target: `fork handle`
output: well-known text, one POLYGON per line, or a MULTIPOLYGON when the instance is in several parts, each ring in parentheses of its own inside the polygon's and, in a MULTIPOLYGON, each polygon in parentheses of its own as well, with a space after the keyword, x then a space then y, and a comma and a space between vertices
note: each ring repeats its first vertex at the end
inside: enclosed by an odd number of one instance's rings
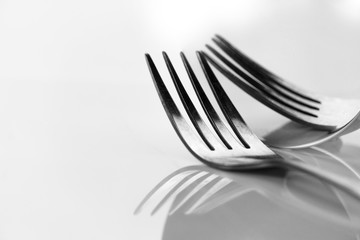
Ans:
POLYGON ((324 170, 318 167, 294 160, 285 160, 280 162, 284 168, 284 165, 290 169, 293 169, 301 171, 319 179, 319 180, 323 180, 341 189, 356 198, 360 200, 360 181, 342 177, 333 173, 324 170))

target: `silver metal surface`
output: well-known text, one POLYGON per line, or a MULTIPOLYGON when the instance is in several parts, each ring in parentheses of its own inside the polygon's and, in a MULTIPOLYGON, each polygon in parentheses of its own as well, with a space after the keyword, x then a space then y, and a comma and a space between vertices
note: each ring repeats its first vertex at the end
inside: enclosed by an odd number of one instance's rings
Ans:
POLYGON ((208 54, 204 53, 213 66, 225 75, 231 81, 251 96, 270 108, 296 122, 310 127, 309 131, 315 130, 314 132, 320 130, 315 138, 309 142, 299 143, 295 145, 279 145, 270 141, 268 144, 280 147, 295 148, 303 148, 319 144, 341 135, 347 134, 360 128, 360 99, 345 99, 328 97, 306 91, 288 82, 266 69, 245 55, 224 38, 218 35, 213 40, 218 47, 227 54, 226 56, 209 45, 207 47, 225 66, 221 64, 208 54))
POLYGON ((162 53, 170 74, 182 103, 191 121, 193 128, 189 125, 184 116, 180 111, 171 94, 165 85, 150 55, 146 54, 147 63, 159 96, 171 123, 181 140, 191 153, 201 161, 206 164, 215 168, 235 171, 240 170, 247 170, 271 167, 277 167, 295 169, 309 174, 318 178, 326 181, 340 188, 360 200, 360 188, 357 181, 340 177, 332 173, 327 172, 319 168, 305 164, 303 162, 281 157, 264 144, 247 126, 245 122, 230 100, 212 71, 204 55, 199 52, 197 54, 201 65, 214 95, 230 127, 231 128, 227 128, 220 118, 215 115, 215 110, 200 84, 184 54, 180 54, 185 66, 191 82, 214 131, 216 134, 211 131, 209 127, 202 118, 179 78, 170 60, 165 52, 162 53))

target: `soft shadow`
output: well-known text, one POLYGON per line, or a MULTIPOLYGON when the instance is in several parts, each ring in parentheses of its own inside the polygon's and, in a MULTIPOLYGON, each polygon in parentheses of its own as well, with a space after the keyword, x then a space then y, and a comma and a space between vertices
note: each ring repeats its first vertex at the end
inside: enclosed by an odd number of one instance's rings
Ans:
MULTIPOLYGON (((354 199, 330 185, 302 173, 273 168, 259 171, 243 172, 226 172, 200 165, 182 168, 163 179, 143 200, 135 211, 136 214, 147 212, 155 215, 159 210, 168 212, 163 232, 163 239, 357 239, 360 228, 360 216, 359 201, 354 199)), ((278 153, 288 158, 298 158, 306 162, 354 179, 359 179, 360 165, 353 166, 356 159, 360 156, 360 147, 343 144, 339 141, 325 144, 316 148, 299 150, 277 150, 278 153)))

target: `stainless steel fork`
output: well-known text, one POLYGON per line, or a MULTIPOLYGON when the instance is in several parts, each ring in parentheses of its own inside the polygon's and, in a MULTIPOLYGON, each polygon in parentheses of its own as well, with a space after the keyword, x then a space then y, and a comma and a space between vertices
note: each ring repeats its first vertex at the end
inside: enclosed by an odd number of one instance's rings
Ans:
POLYGON ((359 183, 350 179, 343 178, 314 166, 308 165, 300 161, 289 160, 282 157, 274 152, 263 143, 248 127, 230 100, 212 71, 206 59, 202 53, 197 52, 198 58, 217 101, 231 129, 226 126, 219 116, 200 84, 184 54, 180 54, 192 84, 203 108, 216 134, 211 131, 200 115, 179 78, 170 60, 164 51, 163 55, 170 74, 176 88, 177 92, 195 130, 190 127, 189 123, 180 111, 172 96, 163 81, 154 63, 149 54, 146 54, 147 63, 160 99, 171 123, 183 143, 194 156, 204 163, 215 168, 227 170, 247 170, 271 167, 278 167, 298 170, 328 182, 340 188, 356 198, 360 199, 360 187, 359 183))
MULTIPOLYGON (((328 97, 306 91, 286 81, 263 67, 248 57, 223 37, 217 35, 213 40, 218 47, 224 52, 229 59, 214 48, 209 45, 206 45, 211 52, 226 65, 228 69, 222 66, 209 55, 207 56, 214 66, 238 86, 251 96, 272 109, 296 122, 310 126, 315 129, 331 131, 333 135, 342 135, 356 130, 360 128, 360 99, 345 99, 328 97)), ((334 136, 327 136, 328 139, 334 136)))

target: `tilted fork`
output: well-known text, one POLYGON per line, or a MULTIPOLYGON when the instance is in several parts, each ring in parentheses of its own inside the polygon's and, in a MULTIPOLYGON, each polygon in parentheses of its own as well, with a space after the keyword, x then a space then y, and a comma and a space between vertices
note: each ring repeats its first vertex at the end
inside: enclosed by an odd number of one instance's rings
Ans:
MULTIPOLYGON (((281 114, 299 123, 310 126, 315 129, 331 131, 325 140, 354 131, 360 128, 360 99, 345 99, 322 96, 318 94, 305 91, 294 85, 284 80, 258 64, 244 54, 230 43, 223 37, 217 35, 213 40, 215 43, 232 61, 231 61, 210 45, 206 45, 209 50, 228 67, 231 71, 222 66, 216 61, 210 55, 206 54, 210 62, 221 72, 234 83, 250 95, 262 103, 281 114)), ((325 141, 321 141, 314 144, 318 144, 325 141)))
POLYGON ((274 152, 263 143, 248 127, 232 103, 213 73, 203 54, 197 53, 199 60, 208 81, 218 103, 234 134, 234 136, 229 129, 220 118, 201 86, 184 54, 180 54, 192 84, 203 108, 216 134, 211 131, 198 112, 178 76, 170 60, 164 51, 163 56, 177 91, 177 92, 195 130, 192 129, 174 101, 172 96, 165 85, 156 67, 149 54, 146 54, 147 63, 159 96, 170 121, 181 140, 190 152, 197 158, 204 163, 215 168, 227 170, 247 170, 271 167, 278 167, 302 171, 320 179, 324 180, 342 189, 360 200, 360 187, 358 183, 350 179, 343 178, 314 166, 308 165, 299 161, 289 160, 282 157, 274 152))

